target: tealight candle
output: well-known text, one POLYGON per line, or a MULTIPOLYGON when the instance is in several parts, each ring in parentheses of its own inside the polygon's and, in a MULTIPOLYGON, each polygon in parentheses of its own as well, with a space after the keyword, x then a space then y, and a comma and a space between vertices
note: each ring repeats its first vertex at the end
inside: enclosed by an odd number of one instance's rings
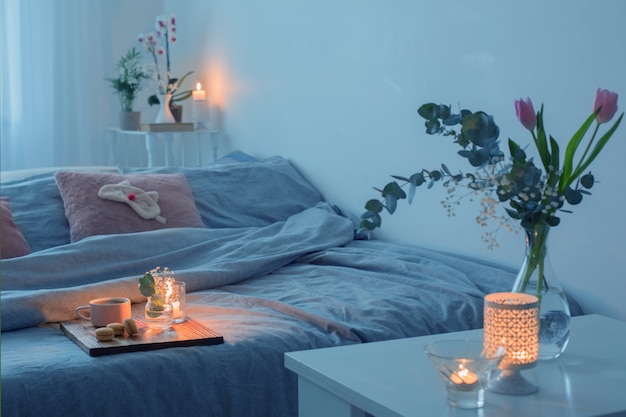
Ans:
POLYGON ((484 392, 484 384, 489 381, 491 375, 497 368, 505 354, 503 350, 496 352, 491 358, 484 355, 483 341, 458 339, 456 340, 441 340, 428 343, 425 347, 425 351, 435 368, 443 379, 447 393, 448 405, 459 408, 479 408, 484 406, 485 399, 484 392))
POLYGON ((459 370, 451 374, 450 378, 452 382, 458 385, 472 385, 478 382, 478 376, 474 373, 469 370, 470 369, 465 368, 463 364, 459 364, 459 370))
POLYGON ((192 90, 192 97, 194 101, 202 101, 206 100, 206 91, 202 90, 201 83, 198 82, 196 86, 196 90, 192 90))

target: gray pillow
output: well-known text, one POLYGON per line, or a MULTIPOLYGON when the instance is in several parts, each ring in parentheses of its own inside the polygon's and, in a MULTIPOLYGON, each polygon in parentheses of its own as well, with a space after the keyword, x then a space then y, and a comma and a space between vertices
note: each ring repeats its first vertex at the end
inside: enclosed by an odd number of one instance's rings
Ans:
MULTIPOLYGON (((264 160, 223 164, 222 163, 196 168, 167 167, 148 169, 126 169, 125 172, 157 173, 167 173, 178 172, 184 174, 188 181, 204 224, 211 228, 233 228, 253 226, 263 226, 279 221, 285 220, 292 215, 314 206, 323 199, 321 195, 284 157, 276 156, 264 160)), ((241 162, 241 156, 237 156, 241 162)))

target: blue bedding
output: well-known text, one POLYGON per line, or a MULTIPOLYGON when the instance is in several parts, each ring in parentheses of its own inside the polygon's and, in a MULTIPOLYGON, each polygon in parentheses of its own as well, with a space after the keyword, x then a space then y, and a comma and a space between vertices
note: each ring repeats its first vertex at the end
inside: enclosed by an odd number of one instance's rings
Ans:
MULTIPOLYGON (((271 207, 264 205, 258 217, 249 205, 235 206, 235 198, 230 200, 229 214, 217 220, 228 223, 205 228, 167 229, 140 233, 97 236, 44 249, 24 257, 2 261, 2 416, 120 416, 297 416, 297 379, 282 365, 285 352, 477 328, 482 326, 483 295, 511 288, 515 273, 492 263, 419 248, 376 241, 354 240, 354 224, 315 194, 296 172, 287 174, 294 199, 283 196, 274 203, 285 209, 279 217, 271 207), (223 336, 225 344, 166 349, 90 357, 60 331, 58 322, 75 319, 74 308, 97 296, 127 296, 140 308, 143 300, 137 289, 137 277, 157 265, 173 269, 177 279, 187 282, 187 314, 223 336), (253 225, 236 224, 238 217, 248 223, 253 217, 259 221, 253 225), (236 215, 238 210, 245 211, 245 217, 236 215)), ((277 180, 249 192, 263 194, 280 192, 281 182, 277 180)), ((189 181, 196 198, 202 198, 200 173, 193 172, 199 182, 189 181)), ((235 164, 218 171, 245 170, 245 164, 235 164)), ((273 164, 285 171, 286 162, 273 160, 273 164)), ((204 200, 198 207, 220 204, 204 200)), ((203 219, 211 216, 202 208, 203 219)))
POLYGON ((215 288, 269 272, 309 252, 346 243, 352 239, 353 230, 351 221, 337 215, 325 202, 281 221, 262 227, 237 228, 229 229, 187 228, 167 229, 140 233, 94 236, 75 243, 34 253, 29 256, 4 260, 2 267, 2 331, 35 326, 41 323, 65 321, 75 318, 74 307, 85 304, 96 294, 101 297, 116 296, 128 297, 134 302, 145 301, 137 290, 138 276, 157 265, 167 266, 176 272, 177 279, 185 281, 189 292, 215 288))

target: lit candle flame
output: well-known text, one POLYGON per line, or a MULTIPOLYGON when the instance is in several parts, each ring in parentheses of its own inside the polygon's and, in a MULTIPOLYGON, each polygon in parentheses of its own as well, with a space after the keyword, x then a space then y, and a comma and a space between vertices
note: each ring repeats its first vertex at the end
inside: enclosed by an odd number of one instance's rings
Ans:
POLYGON ((459 364, 459 371, 453 373, 450 377, 452 382, 458 385, 464 384, 469 385, 475 384, 478 380, 477 375, 466 368, 463 364, 459 364))
POLYGON ((203 90, 200 82, 199 81, 196 85, 196 90, 192 90, 192 97, 194 101, 202 101, 206 100, 206 92, 203 90))

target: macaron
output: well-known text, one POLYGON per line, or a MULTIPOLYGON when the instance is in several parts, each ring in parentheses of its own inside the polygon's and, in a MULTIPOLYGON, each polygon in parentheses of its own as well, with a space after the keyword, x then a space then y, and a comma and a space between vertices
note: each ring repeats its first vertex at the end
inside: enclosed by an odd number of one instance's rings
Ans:
POLYGON ((108 327, 102 327, 95 330, 95 335, 97 340, 100 341, 109 341, 113 340, 114 336, 114 330, 108 327))
POLYGON ((114 336, 121 336, 124 334, 125 328, 123 324, 121 323, 108 323, 106 327, 112 328, 114 332, 114 336))
POLYGON ((124 328, 127 334, 130 336, 134 335, 138 333, 138 328, 136 323, 134 319, 132 318, 125 318, 123 324, 124 328))

